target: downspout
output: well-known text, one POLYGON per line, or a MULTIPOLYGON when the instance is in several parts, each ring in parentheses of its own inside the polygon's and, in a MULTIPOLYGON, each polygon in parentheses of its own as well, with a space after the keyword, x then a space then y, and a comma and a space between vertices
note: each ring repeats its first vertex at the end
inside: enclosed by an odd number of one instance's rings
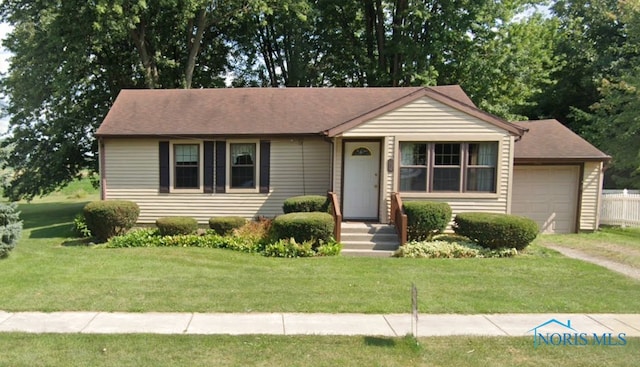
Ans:
POLYGON ((101 200, 106 200, 106 183, 107 185, 106 176, 106 168, 105 147, 104 142, 101 137, 99 140, 99 162, 100 184, 100 196, 101 200))

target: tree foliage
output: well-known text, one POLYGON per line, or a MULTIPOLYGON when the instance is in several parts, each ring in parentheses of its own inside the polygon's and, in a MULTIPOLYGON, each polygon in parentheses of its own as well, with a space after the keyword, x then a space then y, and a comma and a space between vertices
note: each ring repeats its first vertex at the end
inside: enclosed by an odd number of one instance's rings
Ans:
POLYGON ((17 203, 11 203, 9 204, 0 204, 0 259, 8 257, 10 252, 16 245, 22 233, 23 223, 19 218, 20 212, 17 211, 17 203))
MULTIPOLYGON (((96 3, 75 0, 34 2, 25 0, 7 0, 0 5, 1 17, 15 27, 3 44, 12 54, 9 72, 1 81, 1 93, 9 98, 6 111, 10 116, 10 135, 3 143, 6 157, 3 167, 12 169, 14 173, 4 192, 11 199, 30 198, 51 192, 79 176, 85 170, 97 171, 97 144, 92 135, 120 90, 124 88, 162 88, 222 86, 228 45, 218 36, 233 17, 213 18, 210 0, 171 0, 154 2, 118 0, 103 0, 96 3), (195 68, 200 61, 205 65, 195 68)), ((241 12, 240 3, 230 3, 218 16, 231 11, 241 12)))
MULTIPOLYGON (((11 198, 31 198, 56 190, 87 170, 97 171, 97 144, 93 135, 121 88, 190 88, 234 86, 392 86, 460 84, 479 107, 507 119, 556 117, 577 131, 592 134, 594 142, 604 141, 599 127, 586 128, 604 115, 604 88, 598 90, 605 78, 615 86, 633 72, 622 60, 629 54, 628 23, 617 0, 558 0, 550 17, 537 14, 515 17, 542 0, 454 0, 445 2, 434 0, 138 0, 54 1, 6 0, 0 4, 0 17, 15 27, 3 44, 12 54, 10 69, 0 82, 0 92, 8 99, 4 111, 11 116, 10 133, 2 144, 3 166, 13 171, 4 193, 11 198)), ((638 0, 624 0, 635 5, 638 0)))
POLYGON ((614 186, 640 189, 640 30, 640 1, 624 1, 619 3, 615 17, 615 21, 621 25, 624 41, 612 52, 619 56, 611 60, 606 74, 600 79, 598 87, 600 99, 590 106, 590 112, 582 112, 583 121, 587 122, 583 128, 584 134, 597 145, 613 156, 613 160, 607 172, 607 185, 614 186))

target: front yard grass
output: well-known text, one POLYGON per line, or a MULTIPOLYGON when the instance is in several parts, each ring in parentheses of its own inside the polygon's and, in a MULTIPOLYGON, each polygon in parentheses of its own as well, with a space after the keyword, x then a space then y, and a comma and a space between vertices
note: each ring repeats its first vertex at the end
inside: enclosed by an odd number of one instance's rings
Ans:
POLYGON ((505 259, 417 259, 341 257, 297 259, 268 258, 226 250, 193 248, 150 248, 108 249, 81 245, 71 234, 71 220, 80 211, 85 202, 73 198, 58 202, 49 199, 19 206, 26 226, 23 237, 8 259, 0 261, 0 311, 72 311, 77 310, 145 312, 322 312, 405 313, 410 311, 410 286, 415 283, 419 292, 419 311, 426 313, 594 312, 633 313, 640 309, 640 283, 597 266, 564 257, 533 244, 528 255, 505 259))
POLYGON ((625 228, 615 227, 602 227, 600 230, 592 233, 583 233, 575 235, 550 235, 540 236, 535 242, 542 245, 547 244, 551 244, 578 250, 591 255, 626 264, 640 269, 640 227, 629 227, 625 228))
POLYGON ((589 346, 541 346, 534 350, 532 337, 438 337, 418 339, 418 345, 410 338, 293 336, 236 336, 136 335, 20 334, 0 333, 0 345, 4 346, 0 357, 0 364, 11 366, 172 366, 194 365, 237 366, 345 366, 527 366, 622 366, 640 360, 639 338, 628 338, 628 345, 621 347, 589 346))

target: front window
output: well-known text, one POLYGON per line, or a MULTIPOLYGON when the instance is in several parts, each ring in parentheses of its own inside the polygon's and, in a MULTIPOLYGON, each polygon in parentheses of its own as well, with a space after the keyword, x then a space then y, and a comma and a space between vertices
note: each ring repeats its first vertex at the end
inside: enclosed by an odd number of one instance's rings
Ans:
POLYGON ((230 188, 248 188, 252 189, 256 187, 256 143, 230 143, 229 147, 230 151, 230 188))
POLYGON ((438 143, 434 145, 433 185, 431 191, 460 191, 461 165, 461 144, 455 143, 438 143))
POLYGON ((467 183, 466 190, 476 192, 496 192, 495 184, 497 157, 497 144, 492 142, 488 143, 477 143, 469 144, 467 163, 467 183))
POLYGON ((174 171, 174 187, 177 189, 186 189, 199 188, 199 144, 174 144, 174 160, 175 164, 174 171))
POLYGON ((400 145, 401 156, 400 177, 400 191, 426 191, 427 187, 427 172, 428 168, 427 163, 427 144, 423 143, 407 142, 402 142, 400 145))
POLYGON ((457 142, 400 142, 400 173, 399 183, 401 192, 481 192, 496 193, 496 173, 498 150, 498 142, 465 143, 457 142))

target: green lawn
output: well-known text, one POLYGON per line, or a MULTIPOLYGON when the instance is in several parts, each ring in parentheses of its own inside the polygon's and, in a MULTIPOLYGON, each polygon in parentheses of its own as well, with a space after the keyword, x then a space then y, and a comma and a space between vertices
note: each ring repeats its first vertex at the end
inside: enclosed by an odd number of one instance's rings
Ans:
POLYGON ((417 344, 410 338, 292 336, 173 336, 151 335, 60 335, 0 334, 0 345, 4 346, 0 358, 0 365, 15 366, 187 366, 324 366, 471 366, 622 366, 640 360, 640 338, 629 338, 625 347, 602 347, 542 346, 534 349, 531 337, 514 338, 498 337, 448 337, 420 338, 417 344))
POLYGON ((598 231, 593 233, 584 233, 569 236, 565 235, 557 235, 541 236, 536 242, 540 244, 553 244, 579 250, 591 255, 605 258, 639 268, 640 268, 640 227, 629 227, 625 228, 615 227, 605 227, 598 231))
POLYGON ((182 248, 152 248, 110 249, 80 245, 71 235, 71 220, 84 204, 81 200, 61 195, 20 205, 25 225, 23 238, 8 259, 0 261, 0 311, 51 311, 74 310, 119 311, 229 312, 233 311, 405 313, 410 311, 410 287, 414 282, 419 290, 419 312, 433 313, 580 312, 637 312, 640 308, 640 283, 597 266, 566 258, 534 245, 529 255, 508 259, 416 259, 339 257, 333 258, 277 259, 216 249, 182 248))

